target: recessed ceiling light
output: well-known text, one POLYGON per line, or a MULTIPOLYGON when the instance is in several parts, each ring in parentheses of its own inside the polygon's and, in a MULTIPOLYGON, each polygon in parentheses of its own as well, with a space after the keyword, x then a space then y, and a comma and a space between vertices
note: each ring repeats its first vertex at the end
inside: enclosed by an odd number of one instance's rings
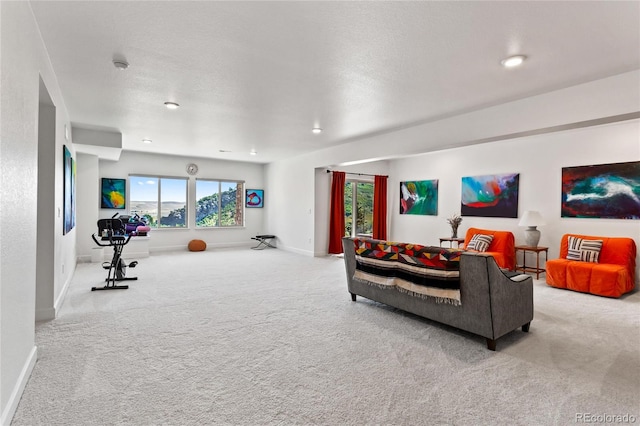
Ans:
POLYGON ((152 140, 148 139, 143 139, 142 142, 146 144, 151 144, 152 142, 152 140))
POLYGON ((250 155, 257 155, 257 151, 254 149, 253 148, 250 152, 250 155))
POLYGON ((522 64, 526 58, 526 56, 524 55, 516 55, 504 59, 500 62, 504 67, 509 68, 516 67, 522 64))
POLYGON ((316 134, 320 134, 323 131, 322 128, 316 127, 312 129, 312 133, 316 134))
POLYGON ((126 61, 122 60, 113 60, 113 63, 116 68, 120 70, 126 70, 129 66, 129 65, 126 61))
POLYGON ((169 109, 177 109, 180 105, 178 103, 172 102, 165 102, 164 105, 169 109))

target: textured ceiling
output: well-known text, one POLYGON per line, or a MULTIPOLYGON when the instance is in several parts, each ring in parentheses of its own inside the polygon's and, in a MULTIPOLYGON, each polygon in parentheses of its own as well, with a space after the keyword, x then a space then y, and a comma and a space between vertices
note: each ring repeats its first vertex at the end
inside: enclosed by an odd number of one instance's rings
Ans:
POLYGON ((367 135, 509 101, 640 68, 640 2, 249 2, 167 1, 93 2, 31 1, 32 6, 74 126, 104 128, 123 133, 123 149, 258 162, 269 162, 357 139, 367 135), (523 67, 506 71, 499 63, 506 56, 519 53, 530 56, 523 67), (112 65, 113 59, 127 59, 130 69, 121 72, 112 65), (182 107, 171 112, 162 105, 166 101, 178 102, 182 107), (314 125, 325 129, 319 136, 310 132, 314 125), (142 144, 144 138, 153 139, 153 144, 142 144), (250 157, 251 148, 259 153, 250 157))

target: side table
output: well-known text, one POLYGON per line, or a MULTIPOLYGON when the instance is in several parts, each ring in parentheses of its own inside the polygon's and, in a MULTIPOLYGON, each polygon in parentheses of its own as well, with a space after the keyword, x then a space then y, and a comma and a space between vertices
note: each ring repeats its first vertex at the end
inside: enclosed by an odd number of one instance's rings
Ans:
POLYGON ((548 247, 536 246, 538 247, 526 246, 515 246, 516 255, 520 250, 523 254, 523 261, 522 265, 516 265, 516 271, 529 272, 536 272, 536 279, 540 279, 539 278, 540 273, 546 273, 545 268, 540 268, 540 253, 544 252, 545 256, 545 263, 548 258, 548 247), (526 265, 526 256, 527 252, 532 252, 536 254, 536 267, 526 265))
POLYGON ((458 249, 461 243, 464 243, 465 239, 463 238, 462 238, 442 237, 438 239, 440 240, 440 245, 442 248, 442 243, 446 241, 448 241, 450 245, 450 248, 452 248, 453 241, 454 242, 458 243, 457 244, 458 249))

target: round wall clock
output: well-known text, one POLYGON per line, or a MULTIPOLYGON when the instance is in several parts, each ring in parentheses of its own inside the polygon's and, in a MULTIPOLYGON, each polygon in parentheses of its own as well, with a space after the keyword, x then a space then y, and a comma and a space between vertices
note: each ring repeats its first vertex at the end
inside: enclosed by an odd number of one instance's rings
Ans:
POLYGON ((198 166, 194 163, 190 163, 189 165, 188 163, 186 170, 189 175, 196 175, 198 172, 198 166))

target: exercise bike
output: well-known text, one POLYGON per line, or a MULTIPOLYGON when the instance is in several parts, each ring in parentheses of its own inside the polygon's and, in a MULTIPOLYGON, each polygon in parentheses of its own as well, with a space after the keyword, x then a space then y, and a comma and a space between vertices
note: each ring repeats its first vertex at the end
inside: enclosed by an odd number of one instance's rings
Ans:
POLYGON ((97 221, 99 240, 97 239, 96 234, 92 234, 92 238, 97 245, 101 247, 113 247, 113 256, 111 261, 102 263, 102 267, 108 270, 108 275, 105 281, 107 284, 103 287, 92 287, 91 291, 103 290, 128 289, 129 285, 116 285, 116 282, 132 280, 137 280, 137 277, 126 277, 126 267, 133 268, 139 263, 134 260, 127 265, 121 257, 124 246, 130 242, 131 235, 125 235, 125 227, 120 219, 116 218, 117 214, 110 219, 101 219, 97 221))

